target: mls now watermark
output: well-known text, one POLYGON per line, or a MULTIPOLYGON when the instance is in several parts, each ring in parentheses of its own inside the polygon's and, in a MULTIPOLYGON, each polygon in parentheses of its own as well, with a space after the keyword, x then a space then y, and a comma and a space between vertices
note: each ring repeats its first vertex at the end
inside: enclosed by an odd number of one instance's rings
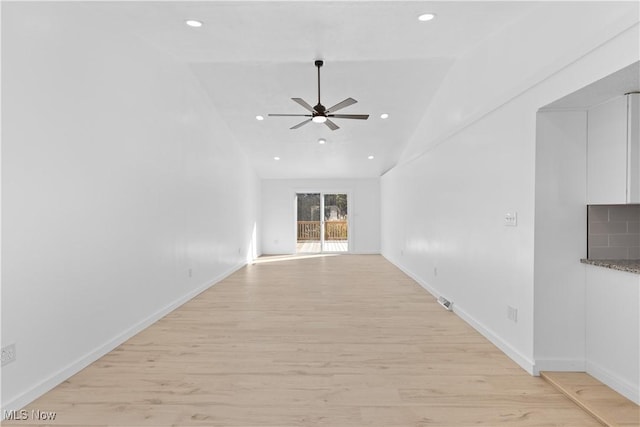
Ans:
POLYGON ((33 409, 29 411, 24 409, 20 410, 3 410, 3 418, 7 421, 13 420, 14 421, 51 421, 55 420, 56 416, 56 412, 50 411, 42 411, 38 409, 33 409))

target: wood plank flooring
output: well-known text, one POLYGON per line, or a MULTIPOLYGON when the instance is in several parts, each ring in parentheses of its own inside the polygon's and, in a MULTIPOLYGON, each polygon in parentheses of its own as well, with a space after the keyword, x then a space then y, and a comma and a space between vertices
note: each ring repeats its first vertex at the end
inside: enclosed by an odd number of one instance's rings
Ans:
MULTIPOLYGON (((431 295, 379 255, 336 255, 293 258, 277 257, 245 267, 175 311, 29 405, 26 410, 56 411, 55 426, 471 426, 593 426, 599 423, 540 377, 531 377, 461 319, 439 306, 431 295)), ((8 425, 31 425, 24 421, 4 423, 8 425)))
POLYGON ((591 414, 603 424, 609 426, 624 426, 635 427, 640 426, 640 407, 634 403, 602 383, 585 372, 541 372, 541 376, 570 398, 578 405, 591 414))
MULTIPOLYGON (((297 243, 296 249, 297 253, 321 253, 321 241, 302 241, 297 243)), ((324 241, 324 252, 348 252, 348 240, 335 240, 331 241, 324 241)))

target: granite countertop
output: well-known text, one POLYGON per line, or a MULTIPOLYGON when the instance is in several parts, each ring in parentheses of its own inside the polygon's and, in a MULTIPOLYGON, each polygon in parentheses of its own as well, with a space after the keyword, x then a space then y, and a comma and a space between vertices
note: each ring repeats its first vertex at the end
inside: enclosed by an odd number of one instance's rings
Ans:
POLYGON ((640 259, 630 260, 608 260, 586 259, 581 259, 582 263, 613 269, 637 274, 640 274, 640 259))

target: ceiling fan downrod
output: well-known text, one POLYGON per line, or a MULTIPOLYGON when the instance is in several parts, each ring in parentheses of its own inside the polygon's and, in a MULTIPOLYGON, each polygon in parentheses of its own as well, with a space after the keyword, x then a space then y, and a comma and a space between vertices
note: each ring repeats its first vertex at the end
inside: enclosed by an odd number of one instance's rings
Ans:
POLYGON ((320 69, 323 65, 323 60, 316 60, 315 63, 316 68, 317 66, 317 70, 318 78, 317 77, 318 84, 318 102, 316 106, 314 108, 317 112, 321 114, 321 115, 324 114, 325 108, 321 103, 320 96, 320 69))

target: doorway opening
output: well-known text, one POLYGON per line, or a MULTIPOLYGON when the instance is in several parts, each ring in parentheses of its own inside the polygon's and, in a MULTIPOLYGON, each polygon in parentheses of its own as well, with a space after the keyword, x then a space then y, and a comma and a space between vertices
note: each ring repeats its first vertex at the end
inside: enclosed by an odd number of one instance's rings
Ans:
POLYGON ((345 252, 349 252, 348 199, 347 193, 296 193, 296 210, 297 214, 296 223, 296 253, 345 252))

